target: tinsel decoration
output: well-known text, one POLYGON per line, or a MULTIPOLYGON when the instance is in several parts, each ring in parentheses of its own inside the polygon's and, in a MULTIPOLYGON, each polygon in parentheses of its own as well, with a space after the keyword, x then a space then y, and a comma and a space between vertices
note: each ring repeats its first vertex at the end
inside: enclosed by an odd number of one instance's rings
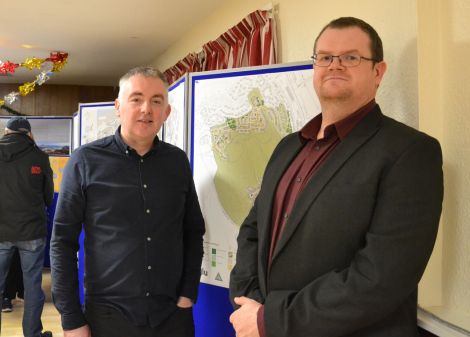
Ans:
POLYGON ((67 62, 68 57, 68 53, 64 52, 51 52, 49 57, 45 59, 37 58, 36 57, 28 58, 22 63, 14 63, 9 61, 3 62, 0 61, 0 73, 4 74, 11 73, 13 74, 17 68, 22 67, 31 70, 36 69, 40 69, 41 71, 36 77, 34 81, 25 83, 19 87, 17 91, 12 92, 0 99, 0 107, 6 104, 10 105, 16 101, 20 95, 25 96, 34 90, 36 85, 42 85, 56 72, 60 72, 67 62))

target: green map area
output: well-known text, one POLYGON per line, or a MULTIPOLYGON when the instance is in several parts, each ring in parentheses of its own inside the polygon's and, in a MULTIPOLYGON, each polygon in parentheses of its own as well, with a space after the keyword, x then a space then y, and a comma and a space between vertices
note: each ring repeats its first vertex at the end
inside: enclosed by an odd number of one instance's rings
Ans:
POLYGON ((254 87, 247 96, 251 105, 251 111, 237 118, 227 118, 224 123, 211 128, 212 151, 214 155, 217 167, 214 182, 218 197, 226 213, 236 225, 240 226, 250 210, 259 191, 265 167, 274 148, 283 137, 292 132, 289 113, 284 105, 280 105, 274 108, 268 107, 264 104, 264 99, 259 89, 254 87))

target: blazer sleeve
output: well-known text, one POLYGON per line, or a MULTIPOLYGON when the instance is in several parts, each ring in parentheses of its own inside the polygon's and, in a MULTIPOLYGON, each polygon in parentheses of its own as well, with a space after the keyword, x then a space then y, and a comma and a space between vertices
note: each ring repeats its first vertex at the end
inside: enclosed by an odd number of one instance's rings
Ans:
POLYGON ((239 307, 233 301, 233 297, 245 296, 261 303, 265 301, 261 293, 258 278, 258 239, 257 216, 257 207, 258 201, 256 198, 254 205, 246 218, 240 228, 239 234, 237 238, 238 247, 237 254, 237 262, 231 272, 229 285, 230 295, 230 299, 234 308, 239 307))
MULTIPOLYGON (((230 293, 230 300, 234 308, 240 307, 233 302, 234 297, 245 296, 254 300, 260 303, 264 303, 265 299, 264 292, 261 290, 259 277, 260 273, 258 269, 259 263, 259 249, 260 239, 259 237, 260 229, 258 225, 258 216, 259 194, 251 210, 242 224, 237 239, 237 243, 238 247, 237 252, 236 263, 230 275, 229 289, 230 293)), ((267 164, 265 172, 279 156, 283 156, 284 152, 281 150, 286 143, 298 143, 298 133, 296 132, 285 137, 278 143, 271 156, 267 164)), ((265 184, 272 184, 272 181, 266 181, 265 175, 260 189, 263 190, 265 184)), ((300 147, 300 143, 294 147, 298 150, 300 147)))
MULTIPOLYGON (((332 270, 314 279, 302 289, 291 290, 287 289, 268 292, 265 302, 265 320, 268 337, 302 336, 307 331, 313 336, 343 336, 348 335, 383 319, 396 310, 414 294, 432 251, 437 233, 442 206, 443 192, 442 156, 439 144, 435 139, 425 136, 408 146, 404 152, 398 155, 396 160, 387 171, 383 172, 376 197, 374 209, 363 247, 356 253, 347 267, 340 270, 332 270)), ((248 280, 243 283, 236 283, 235 293, 248 293, 256 291, 256 278, 247 279, 248 275, 254 275, 255 265, 247 264, 235 272, 235 280, 242 276, 248 280)), ((257 239, 253 231, 253 224, 247 224, 244 232, 241 250, 243 254, 254 254, 257 239)))

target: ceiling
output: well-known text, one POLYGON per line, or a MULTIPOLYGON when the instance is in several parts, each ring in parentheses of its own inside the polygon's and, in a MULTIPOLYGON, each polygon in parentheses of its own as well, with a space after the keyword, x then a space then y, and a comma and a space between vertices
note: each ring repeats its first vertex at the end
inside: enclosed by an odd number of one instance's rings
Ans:
MULTIPOLYGON (((2 15, 0 22, 0 60, 4 62, 23 63, 27 58, 34 57, 43 59, 49 57, 51 51, 69 52, 68 61, 62 71, 53 74, 46 84, 105 85, 116 86, 121 75, 134 66, 150 64, 173 43, 190 31, 192 27, 214 11, 222 4, 231 0, 179 0, 175 1, 153 0, 50 0, 44 1, 18 0, 0 1, 2 15), (31 48, 24 48, 23 45, 30 45, 31 48)), ((0 76, 0 83, 22 83, 34 81, 41 70, 30 70, 18 67, 13 75, 0 76)))

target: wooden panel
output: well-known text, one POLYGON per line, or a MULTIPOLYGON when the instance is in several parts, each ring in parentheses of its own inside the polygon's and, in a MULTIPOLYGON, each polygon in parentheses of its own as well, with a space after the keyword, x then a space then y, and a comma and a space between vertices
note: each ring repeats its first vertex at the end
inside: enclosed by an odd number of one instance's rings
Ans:
MULTIPOLYGON (((78 103, 86 103, 112 101, 117 97, 118 87, 62 85, 44 85, 42 86, 36 86, 35 90, 26 96, 20 98, 9 107, 23 114, 37 116, 70 116, 78 110, 78 103)), ((0 84, 0 96, 1 98, 13 91, 18 91, 18 84, 0 84)), ((9 115, 8 111, 0 108, 0 115, 9 115)))

